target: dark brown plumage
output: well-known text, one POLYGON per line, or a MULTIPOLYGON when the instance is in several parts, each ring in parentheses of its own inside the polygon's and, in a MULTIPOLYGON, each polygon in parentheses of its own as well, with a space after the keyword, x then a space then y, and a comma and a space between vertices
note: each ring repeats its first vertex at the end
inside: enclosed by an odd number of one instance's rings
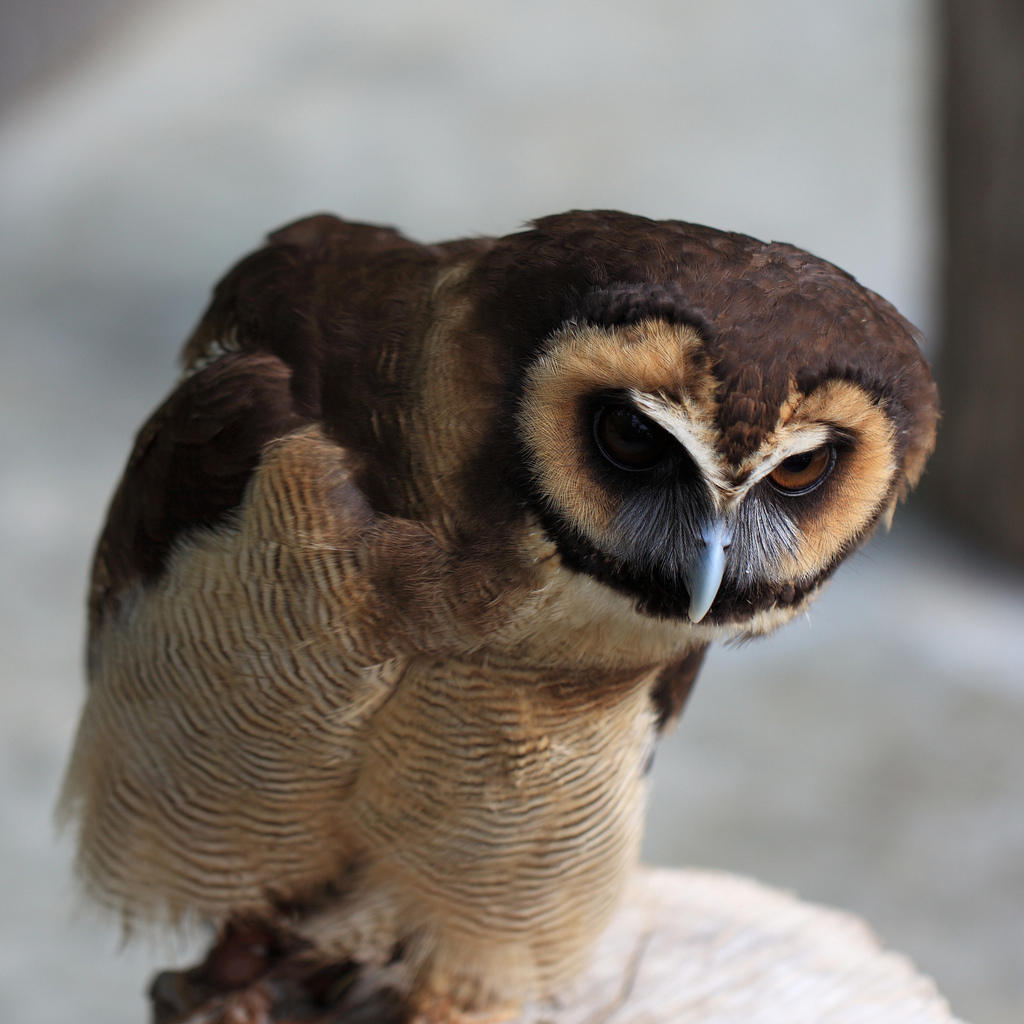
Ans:
POLYGON ((90 695, 66 784, 65 805, 81 824, 80 870, 93 894, 128 917, 258 918, 308 943, 313 959, 381 962, 400 952, 411 997, 479 1008, 551 991, 575 970, 613 907, 639 845, 644 771, 655 735, 679 713, 710 641, 770 631, 796 614, 918 479, 934 441, 935 391, 911 327, 892 307, 835 267, 788 245, 613 212, 571 212, 507 237, 418 246, 392 230, 317 216, 283 229, 226 275, 184 352, 185 377, 140 433, 98 547, 91 594, 90 695))

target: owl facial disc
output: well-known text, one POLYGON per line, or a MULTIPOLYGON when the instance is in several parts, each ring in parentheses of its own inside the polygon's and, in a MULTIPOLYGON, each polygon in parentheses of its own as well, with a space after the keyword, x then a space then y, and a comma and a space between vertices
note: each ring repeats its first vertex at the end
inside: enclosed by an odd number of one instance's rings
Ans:
POLYGON ((702 547, 692 558, 684 569, 684 577, 690 597, 688 616, 691 622, 697 623, 702 620, 710 608, 720 587, 726 564, 726 552, 732 542, 733 528, 721 518, 715 518, 701 527, 702 547))

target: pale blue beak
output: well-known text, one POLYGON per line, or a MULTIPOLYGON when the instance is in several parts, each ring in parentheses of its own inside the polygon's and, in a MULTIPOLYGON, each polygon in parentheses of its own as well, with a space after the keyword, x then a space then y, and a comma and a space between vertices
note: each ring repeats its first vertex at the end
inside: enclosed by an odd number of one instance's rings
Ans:
POLYGON ((703 525, 701 532, 703 546, 695 555, 684 571, 684 576, 690 596, 688 615, 691 622, 699 623, 709 610, 720 587, 726 564, 726 552, 732 542, 732 528, 722 519, 715 519, 703 525))

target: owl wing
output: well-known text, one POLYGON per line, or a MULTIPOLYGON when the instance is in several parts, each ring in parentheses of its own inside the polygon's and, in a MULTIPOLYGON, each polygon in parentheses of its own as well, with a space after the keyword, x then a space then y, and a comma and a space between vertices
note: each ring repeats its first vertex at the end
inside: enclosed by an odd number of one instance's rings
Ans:
POLYGON ((140 430, 121 482, 115 494, 96 552, 90 596, 91 629, 95 631, 127 587, 136 582, 155 582, 164 571, 172 546, 191 530, 221 525, 238 507, 266 444, 308 424, 311 420, 296 409, 290 391, 290 370, 279 358, 264 352, 238 352, 228 354, 186 379, 155 412, 140 430))
POLYGON ((707 646, 695 646, 683 658, 662 668, 658 675, 652 694, 652 698, 657 714, 657 727, 659 734, 672 727, 682 713, 703 663, 707 646))
POLYGON ((94 562, 90 604, 92 631, 129 583, 158 580, 176 541, 190 531, 223 523, 236 511, 266 445, 302 427, 331 418, 330 434, 350 451, 359 445, 346 445, 341 421, 367 421, 374 391, 395 389, 373 369, 395 349, 396 322, 416 306, 438 264, 438 253, 405 238, 394 230, 319 215, 294 223, 268 236, 268 244, 239 262, 217 285, 211 302, 181 353, 185 377, 142 428, 111 506, 94 562), (323 397, 325 379, 330 392, 325 413, 323 397))
POLYGON ((272 237, 270 244, 228 273, 185 351, 186 376, 140 431, 97 549, 90 600, 90 689, 65 787, 63 810, 79 820, 81 872, 94 896, 128 916, 199 915, 214 918, 303 899, 342 875, 357 853, 344 803, 359 774, 369 721, 402 676, 409 644, 392 603, 409 586, 429 586, 442 557, 425 525, 376 509, 357 479, 375 452, 343 443, 343 423, 365 421, 374 394, 350 387, 417 330, 418 293, 436 270, 436 259, 392 233, 316 218, 272 237), (324 377, 334 374, 350 386, 332 394, 321 403, 324 377), (383 297, 368 286, 367 277, 392 286, 383 297))

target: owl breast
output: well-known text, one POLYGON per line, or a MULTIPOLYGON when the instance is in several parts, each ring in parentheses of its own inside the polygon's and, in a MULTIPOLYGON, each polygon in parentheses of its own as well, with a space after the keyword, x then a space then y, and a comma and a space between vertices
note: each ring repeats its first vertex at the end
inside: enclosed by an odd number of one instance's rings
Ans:
POLYGON ((429 959, 436 989, 446 987, 436 979, 486 979, 486 991, 453 991, 459 1001, 474 1003, 546 991, 578 970, 581 958, 608 919, 638 851, 642 828, 644 773, 656 731, 647 677, 616 681, 596 697, 591 678, 566 679, 565 674, 482 660, 409 663, 391 698, 375 716, 365 764, 348 810, 359 823, 360 846, 375 852, 359 881, 359 905, 390 905, 394 934, 408 936, 407 957, 429 959), (572 689, 580 706, 572 710, 572 689))

